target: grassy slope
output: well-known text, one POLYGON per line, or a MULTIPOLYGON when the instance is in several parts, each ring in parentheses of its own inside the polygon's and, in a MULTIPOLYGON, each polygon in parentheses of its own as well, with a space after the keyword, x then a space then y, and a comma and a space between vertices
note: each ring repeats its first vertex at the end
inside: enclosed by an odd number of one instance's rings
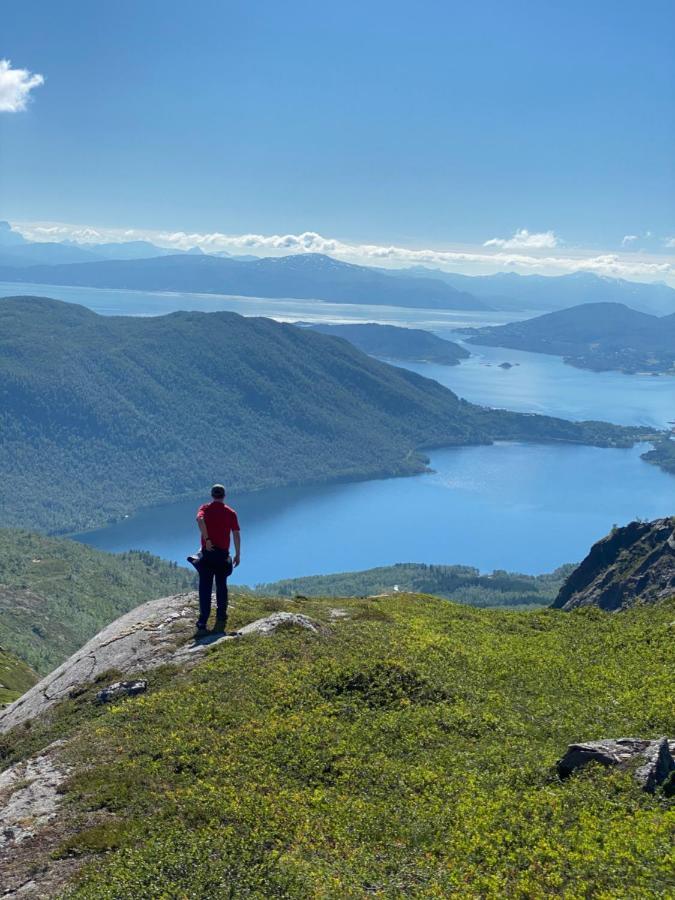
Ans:
POLYGON ((467 566, 430 565, 415 563, 402 563, 394 565, 353 572, 295 578, 259 585, 256 590, 262 594, 292 597, 298 594, 309 596, 362 596, 391 592, 397 584, 398 590, 432 594, 479 607, 502 607, 545 606, 550 605, 573 566, 564 566, 551 573, 537 576, 497 571, 489 575, 481 575, 478 569, 467 566))
POLYGON ((0 529, 0 644, 43 674, 53 669, 108 623, 145 600, 174 593, 192 586, 194 579, 190 572, 145 553, 107 554, 69 540, 48 538, 20 530, 0 529))
POLYGON ((4 705, 13 701, 35 684, 38 679, 37 674, 27 665, 0 647, 0 706, 4 705))
POLYGON ((105 524, 143 506, 197 494, 214 481, 226 481, 232 490, 255 490, 280 485, 408 474, 425 468, 416 448, 487 443, 494 439, 555 440, 629 446, 639 432, 599 423, 578 423, 480 408, 465 402, 438 383, 368 357, 344 341, 264 319, 245 318, 232 313, 178 313, 157 317, 103 317, 76 305, 40 298, 0 299, 0 473, 0 523, 61 533, 105 524))
MULTIPOLYGON (((250 638, 217 647, 207 661, 182 678, 154 672, 148 694, 106 709, 93 707, 87 694, 67 703, 47 729, 4 742, 7 755, 75 728, 70 757, 78 771, 65 794, 71 824, 96 812, 100 823, 64 840, 61 854, 84 854, 89 863, 74 897, 136 900, 140 897, 381 897, 664 898, 671 890, 674 813, 662 791, 651 797, 637 790, 629 775, 592 769, 561 783, 553 764, 571 740, 634 735, 649 737, 675 733, 672 700, 672 625, 675 601, 611 616, 593 608, 573 613, 481 611, 427 597, 410 595, 338 602, 352 617, 334 621, 329 634, 320 638, 290 629, 268 639, 250 638)), ((238 601, 234 624, 243 624, 277 605, 298 608, 327 622, 335 600, 293 604, 250 597, 238 601)))

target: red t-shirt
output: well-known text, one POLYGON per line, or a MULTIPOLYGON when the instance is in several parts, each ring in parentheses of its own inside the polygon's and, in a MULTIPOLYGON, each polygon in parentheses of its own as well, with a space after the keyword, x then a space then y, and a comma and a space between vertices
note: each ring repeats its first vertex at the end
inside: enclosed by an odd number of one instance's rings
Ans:
MULTIPOLYGON (((231 531, 240 531, 236 512, 222 502, 214 501, 201 505, 197 514, 197 518, 204 518, 208 536, 214 547, 229 551, 231 531)), ((202 537, 202 549, 205 549, 205 543, 202 537)))

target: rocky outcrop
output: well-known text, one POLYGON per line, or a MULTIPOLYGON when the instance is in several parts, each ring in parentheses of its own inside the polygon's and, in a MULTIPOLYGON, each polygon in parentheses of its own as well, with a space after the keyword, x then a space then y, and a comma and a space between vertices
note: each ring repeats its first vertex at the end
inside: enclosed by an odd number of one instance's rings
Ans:
POLYGON ((614 529, 606 537, 594 544, 588 555, 566 580, 552 606, 567 611, 582 606, 594 605, 609 611, 616 611, 639 603, 653 603, 675 595, 675 516, 648 522, 635 521, 624 527, 614 529))
POLYGON ((95 698, 97 703, 109 703, 124 697, 135 696, 146 691, 149 683, 145 680, 136 680, 134 681, 122 681, 116 682, 103 689, 97 693, 95 698))
POLYGON ((657 786, 666 781, 675 769, 675 761, 673 757, 675 750, 675 742, 664 737, 657 740, 625 738, 570 744, 566 753, 557 763, 557 769, 560 776, 564 778, 592 762, 608 767, 628 767, 635 763, 634 777, 643 790, 653 792, 657 786))
POLYGON ((194 625, 198 603, 193 592, 147 602, 118 619, 89 641, 84 647, 9 706, 0 711, 0 734, 42 714, 59 701, 74 696, 107 672, 132 675, 164 665, 182 665, 195 663, 214 645, 249 635, 269 635, 281 627, 295 626, 317 633, 321 627, 306 616, 288 612, 277 612, 249 624, 236 633, 211 634, 199 639, 194 638, 194 625))

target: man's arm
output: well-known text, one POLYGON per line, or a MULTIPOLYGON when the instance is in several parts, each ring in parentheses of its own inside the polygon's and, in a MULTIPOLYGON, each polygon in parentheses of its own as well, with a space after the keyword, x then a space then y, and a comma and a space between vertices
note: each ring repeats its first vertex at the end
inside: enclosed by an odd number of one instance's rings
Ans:
POLYGON ((203 515, 198 515, 196 520, 202 537, 204 541, 205 545, 207 549, 211 549, 211 542, 209 538, 206 525, 205 520, 203 515))
POLYGON ((235 555, 233 561, 233 566, 237 567, 240 563, 241 535, 239 530, 232 531, 235 551, 235 555))

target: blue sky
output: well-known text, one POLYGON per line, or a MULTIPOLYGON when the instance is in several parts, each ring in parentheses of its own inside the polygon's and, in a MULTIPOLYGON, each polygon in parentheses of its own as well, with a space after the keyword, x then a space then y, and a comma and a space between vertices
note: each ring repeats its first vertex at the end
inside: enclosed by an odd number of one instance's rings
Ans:
POLYGON ((153 233, 297 235, 309 231, 346 244, 474 251, 495 238, 484 252, 522 251, 573 258, 611 252, 629 260, 668 259, 667 241, 675 236, 675 15, 671 1, 510 2, 343 2, 331 6, 302 0, 245 2, 122 0, 114 2, 24 0, 3 11, 0 57, 45 80, 31 91, 25 110, 0 114, 0 217, 21 223, 56 222, 153 233))

